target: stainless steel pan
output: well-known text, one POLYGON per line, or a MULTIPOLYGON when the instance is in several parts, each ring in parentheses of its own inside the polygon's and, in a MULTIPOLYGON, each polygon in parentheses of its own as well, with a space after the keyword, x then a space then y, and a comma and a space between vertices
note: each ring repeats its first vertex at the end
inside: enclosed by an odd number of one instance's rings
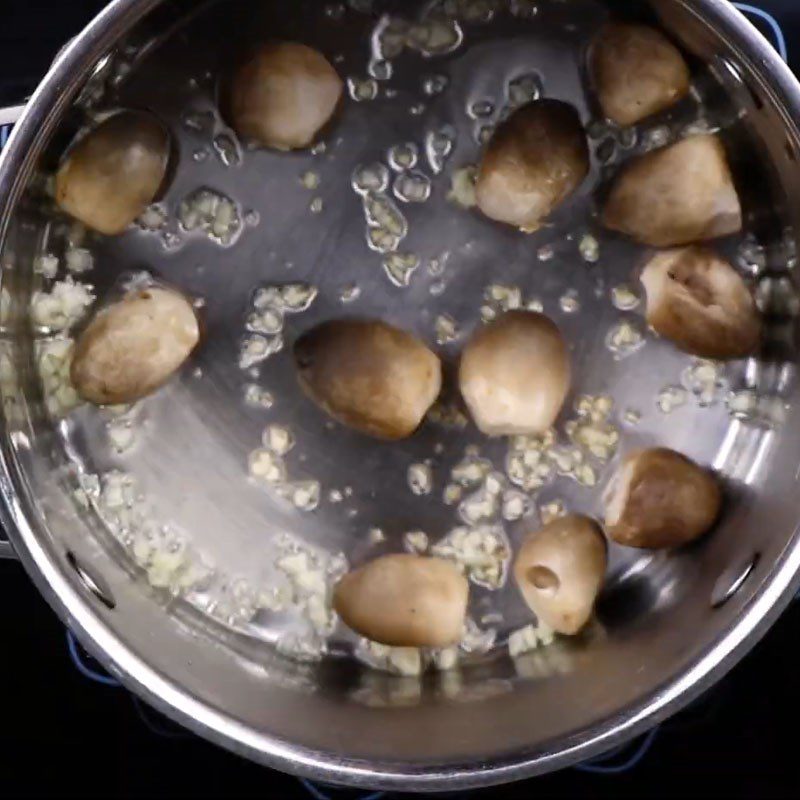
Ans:
MULTIPOLYGON (((800 86, 767 43, 727 1, 667 0, 609 6, 655 18, 696 61, 695 99, 630 138, 593 123, 593 176, 568 212, 534 237, 501 230, 447 200, 452 174, 478 157, 481 140, 513 90, 569 99, 587 124, 597 115, 582 72, 585 43, 609 9, 594 0, 446 3, 458 16, 463 42, 445 55, 402 54, 369 81, 369 36, 385 12, 419 20, 431 9, 422 3, 351 4, 114 0, 60 57, 28 104, 0 163, 0 239, 4 296, 2 481, 3 521, 17 555, 49 602, 98 658, 130 688, 195 732, 266 765, 341 784, 423 790, 483 786, 542 773, 598 754, 663 719, 702 692, 753 646, 800 585, 794 247, 799 225, 800 86), (553 314, 574 346, 578 394, 611 395, 623 450, 645 443, 665 443, 715 466, 726 482, 726 514, 714 536, 686 553, 647 555, 616 551, 592 634, 510 659, 507 636, 530 620, 511 589, 474 588, 473 633, 459 670, 416 678, 371 670, 352 658, 355 642, 339 629, 327 640, 325 658, 301 661, 318 647, 301 608, 309 596, 282 597, 293 582, 278 562, 287 551, 308 550, 329 582, 347 561, 403 548, 403 533, 420 529, 439 540, 456 524, 455 510, 440 499, 451 469, 471 444, 502 470, 506 442, 486 442, 476 432, 431 421, 410 441, 387 450, 327 422, 296 389, 288 347, 301 332, 323 319, 357 314, 386 317, 434 343, 438 316, 447 314, 458 327, 438 348, 451 363, 497 283, 515 288, 553 314), (627 157, 702 122, 726 136, 747 211, 746 238, 725 244, 754 281, 771 329, 765 357, 709 371, 646 333, 639 311, 621 312, 608 300, 612 287, 635 282, 643 251, 602 232, 592 214, 601 182, 627 157), (89 250, 95 267, 76 277, 103 298, 143 269, 202 299, 206 340, 192 365, 169 387, 122 417, 83 407, 64 413, 51 398, 59 379, 40 380, 42 354, 53 337, 31 328, 29 307, 52 284, 41 256, 58 256, 59 281, 75 247, 89 250), (73 135, 99 116, 118 107, 148 107, 169 126, 178 148, 177 168, 154 216, 119 238, 86 238, 48 208, 46 178, 73 135), (321 48, 351 82, 351 95, 320 149, 291 155, 241 149, 216 112, 217 79, 241 48, 269 36, 301 40, 321 48), (430 197, 423 203, 395 203, 409 230, 401 248, 420 260, 389 263, 366 244, 368 224, 351 180, 356 166, 385 162, 391 148, 413 142, 430 197), (254 291, 289 283, 315 287, 309 308, 283 318, 284 347, 257 364, 239 364, 254 291), (227 243, 179 226, 181 203, 201 187, 233 200, 241 224, 227 243), (290 430, 297 443, 285 459, 293 491, 275 494, 248 477, 248 459, 269 424, 290 430), (607 336, 625 318, 646 337, 637 352, 614 353, 607 336), (409 490, 407 469, 432 458, 434 492, 420 497, 409 490), (662 389, 687 383, 687 402, 668 415, 657 408, 662 389)), ((596 465, 599 484, 590 489, 561 477, 530 499, 537 509, 559 498, 572 508, 595 514, 613 463, 596 465)), ((529 521, 508 521, 504 529, 513 547, 529 521)))

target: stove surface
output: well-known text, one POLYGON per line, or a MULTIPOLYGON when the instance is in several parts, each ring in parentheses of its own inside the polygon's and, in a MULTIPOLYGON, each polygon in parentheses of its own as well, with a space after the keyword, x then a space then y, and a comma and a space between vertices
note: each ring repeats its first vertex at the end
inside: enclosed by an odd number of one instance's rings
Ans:
MULTIPOLYGON (((0 789, 6 797, 210 797, 309 798, 317 791, 288 776, 247 763, 182 731, 109 682, 91 680, 79 649, 70 652, 62 627, 15 562, 0 560, 0 603, 7 611, 0 625, 3 644, 0 674, 7 697, 0 726, 0 789)), ((519 784, 468 795, 477 798, 565 798, 591 794, 597 798, 656 797, 797 797, 794 732, 800 703, 800 688, 793 659, 788 658, 800 627, 800 602, 788 611, 757 649, 712 692, 662 727, 645 754, 641 741, 593 772, 570 770, 519 784)), ((21 103, 33 90, 59 48, 106 4, 101 0, 0 0, 0 108, 21 103)), ((792 66, 800 72, 800 0, 759 0, 751 4, 740 4, 778 49, 783 40, 792 66)), ((324 797, 356 798, 364 794, 322 789, 324 797)), ((0 148, 10 130, 0 125, 0 148)))

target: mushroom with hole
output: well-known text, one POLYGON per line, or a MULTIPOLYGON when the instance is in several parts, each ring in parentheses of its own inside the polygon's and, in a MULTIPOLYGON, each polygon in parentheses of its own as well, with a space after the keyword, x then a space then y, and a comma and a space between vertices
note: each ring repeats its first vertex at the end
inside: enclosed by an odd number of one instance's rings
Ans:
POLYGON ((461 392, 476 424, 483 433, 492 436, 544 433, 552 426, 560 412, 570 388, 571 371, 568 347, 557 326, 543 314, 527 311, 510 311, 479 329, 470 340, 461 357, 459 379, 461 392))
POLYGON ((607 566, 607 544, 600 527, 591 519, 582 515, 572 514, 554 520, 526 537, 516 558, 513 571, 516 583, 525 601, 540 621, 558 633, 572 635, 578 634, 592 616, 595 602, 604 580, 607 566))
POLYGON ((620 22, 612 22, 603 26, 591 44, 589 59, 589 72, 601 109, 607 118, 618 125, 630 126, 670 107, 688 95, 690 90, 690 71, 681 53, 660 31, 645 25, 620 22))
POLYGON ((78 394, 87 401, 99 405, 132 403, 154 392, 168 381, 190 356, 200 340, 200 326, 191 302, 177 291, 161 287, 132 290, 120 300, 99 311, 77 339, 71 366, 71 380, 78 394))
POLYGON ((164 126, 151 114, 137 111, 122 111, 106 119, 79 139, 66 155, 57 172, 55 186, 56 203, 61 209, 93 230, 108 235, 121 234, 155 200, 167 173, 171 148, 170 137, 164 126))
POLYGON ((602 213, 603 224, 610 229, 627 235, 641 243, 656 247, 675 247, 718 238, 736 233, 742 228, 742 210, 722 143, 716 136, 702 134, 691 136, 676 144, 649 153, 634 160, 624 168, 612 185, 602 213))
POLYGON ((344 576, 334 589, 333 607, 346 625, 371 641, 398 647, 447 647, 457 644, 462 638, 469 592, 467 580, 453 563, 442 559, 404 554, 394 554, 378 558, 344 576))
POLYGON ((719 516, 722 503, 722 492, 716 479, 711 473, 676 451, 664 448, 655 448, 632 453, 625 459, 610 485, 606 505, 605 526, 608 534, 616 542, 625 546, 648 549, 662 549, 675 548, 690 543, 709 531, 719 516))
POLYGON ((377 438, 392 440, 403 439, 413 434, 438 396, 441 388, 441 365, 437 356, 420 341, 410 334, 381 321, 352 319, 326 322, 305 334, 297 341, 294 351, 300 385, 308 396, 325 411, 343 424, 377 438))
POLYGON ((549 215, 580 187, 589 172, 590 162, 587 140, 578 113, 573 107, 560 101, 547 99, 534 101, 518 109, 499 125, 488 145, 479 167, 475 188, 476 205, 489 218, 532 232, 538 230, 549 215))
POLYGON ((647 295, 647 322, 659 333, 685 352, 705 358, 718 359, 742 358, 754 354, 759 348, 762 327, 760 315, 752 295, 742 277, 728 261, 707 248, 694 246, 660 252, 650 260, 640 277, 647 295))
POLYGON ((307 45, 291 42, 276 42, 261 46, 236 70, 230 83, 228 101, 230 121, 237 134, 263 146, 283 150, 303 149, 312 145, 321 130, 331 119, 339 103, 343 90, 342 80, 323 54, 307 45))

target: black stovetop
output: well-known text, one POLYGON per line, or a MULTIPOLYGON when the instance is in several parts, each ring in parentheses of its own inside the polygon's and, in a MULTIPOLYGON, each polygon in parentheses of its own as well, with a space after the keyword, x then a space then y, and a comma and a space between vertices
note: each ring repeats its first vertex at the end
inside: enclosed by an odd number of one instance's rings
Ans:
MULTIPOLYGON (((90 681, 75 668, 66 645, 64 630, 16 563, 0 561, 0 607, 6 609, 0 627, 3 645, 0 660, 0 686, 6 695, 0 718, 0 794, 9 797, 210 797, 309 798, 313 794, 295 779, 245 762, 181 731, 131 698, 125 690, 90 681)), ((794 767, 797 747, 793 733, 800 714, 800 683, 792 654, 800 624, 800 601, 777 624, 758 648, 706 697, 662 727, 637 766, 615 775, 568 770, 512 786, 471 794, 477 798, 555 798, 591 795, 601 798, 654 797, 796 797, 800 791, 794 767)), ((35 86, 58 48, 104 5, 103 0, 0 0, 0 106, 20 103, 35 86)), ((755 0, 751 5, 774 16, 783 30, 792 65, 800 71, 800 0, 755 0)), ((620 766, 636 755, 634 746, 607 763, 620 766)), ((326 791, 332 797, 355 798, 364 793, 326 791)), ((757 20, 772 41, 776 41, 770 22, 757 20)))

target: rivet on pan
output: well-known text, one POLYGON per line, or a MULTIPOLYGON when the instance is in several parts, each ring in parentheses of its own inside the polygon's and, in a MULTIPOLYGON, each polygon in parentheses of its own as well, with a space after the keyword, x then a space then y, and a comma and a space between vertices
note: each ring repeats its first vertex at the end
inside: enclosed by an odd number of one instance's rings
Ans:
POLYGON ((712 591, 711 598, 711 606, 715 609, 722 607, 737 594, 754 571, 760 559, 760 554, 756 553, 738 564, 734 567, 727 570, 719 577, 712 591))
POLYGON ((101 578, 91 574, 86 568, 81 565, 72 551, 67 551, 66 556, 67 561, 76 573, 83 587, 87 590, 103 604, 112 611, 116 606, 116 602, 106 582, 101 578))

